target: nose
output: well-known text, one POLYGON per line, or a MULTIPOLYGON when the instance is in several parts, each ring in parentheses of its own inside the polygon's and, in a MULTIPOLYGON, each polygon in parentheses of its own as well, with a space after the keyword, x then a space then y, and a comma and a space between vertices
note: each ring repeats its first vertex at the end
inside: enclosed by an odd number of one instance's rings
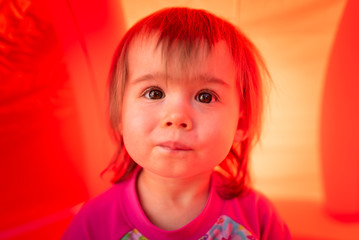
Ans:
POLYGON ((166 108, 164 116, 162 122, 162 127, 172 127, 181 129, 186 130, 191 130, 193 126, 193 122, 192 119, 190 106, 182 101, 175 104, 171 104, 166 108))
POLYGON ((167 119, 166 123, 165 121, 165 126, 167 127, 171 127, 171 126, 180 128, 185 129, 187 130, 192 128, 191 122, 184 119, 181 120, 180 118, 176 116, 172 116, 172 118, 171 119, 167 119))

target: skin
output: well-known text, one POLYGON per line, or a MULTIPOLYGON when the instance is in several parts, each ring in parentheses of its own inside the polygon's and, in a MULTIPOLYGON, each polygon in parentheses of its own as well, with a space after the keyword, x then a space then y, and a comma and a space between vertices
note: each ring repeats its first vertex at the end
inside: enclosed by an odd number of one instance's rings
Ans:
POLYGON ((236 80, 236 69, 228 49, 224 42, 218 42, 210 52, 202 47, 185 65, 180 59, 178 52, 174 52, 169 61, 164 60, 161 47, 155 47, 158 39, 154 36, 148 39, 135 41, 130 47, 128 57, 128 67, 129 73, 123 98, 121 131, 127 151, 136 163, 143 167, 137 182, 137 190, 142 207, 151 222, 155 225, 165 230, 172 230, 180 228, 195 218, 203 209, 207 200, 211 175, 214 167, 224 160, 231 148, 233 141, 240 141, 243 132, 238 128, 240 112, 236 80))

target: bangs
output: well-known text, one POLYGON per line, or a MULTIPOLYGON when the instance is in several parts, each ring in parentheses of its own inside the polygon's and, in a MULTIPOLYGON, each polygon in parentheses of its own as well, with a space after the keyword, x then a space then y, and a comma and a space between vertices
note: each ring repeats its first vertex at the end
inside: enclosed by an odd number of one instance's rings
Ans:
MULTIPOLYGON (((168 38, 161 38, 159 31, 141 32, 134 38, 128 49, 141 48, 148 49, 143 45, 149 45, 154 46, 154 51, 159 51, 161 55, 161 60, 164 64, 164 72, 166 77, 179 79, 183 78, 192 79, 193 70, 211 54, 214 46, 210 46, 207 41, 201 39, 197 39, 194 41, 190 41, 186 39, 172 39, 172 41, 168 38)), ((125 66, 126 70, 129 71, 129 65, 127 60, 125 66)))
POLYGON ((171 9, 165 9, 155 13, 139 22, 137 26, 135 25, 133 29, 137 33, 134 37, 143 40, 148 40, 148 38, 155 37, 157 38, 156 47, 161 48, 163 60, 166 62, 170 62, 175 59, 179 64, 179 67, 183 70, 188 70, 193 62, 193 60, 199 57, 206 57, 216 43, 223 39, 225 40, 230 49, 233 49, 231 45, 233 41, 229 41, 228 37, 236 33, 235 29, 230 29, 232 27, 219 18, 215 18, 211 15, 207 14, 202 10, 195 10, 184 8, 175 8, 171 9), (225 34, 230 30, 231 34, 225 34))
POLYGON ((188 43, 189 50, 191 46, 191 43, 205 42, 210 46, 212 46, 220 40, 222 35, 228 35, 223 32, 226 29, 223 25, 223 20, 211 17, 207 14, 205 14, 201 11, 194 11, 190 9, 183 8, 174 8, 160 11, 143 20, 143 30, 145 34, 151 34, 154 32, 159 32, 159 39, 167 39, 169 47, 170 46, 175 43, 181 42, 188 43))
POLYGON ((198 39, 194 41, 182 40, 171 41, 165 38, 158 38, 157 48, 161 48, 162 55, 162 59, 166 64, 166 70, 168 67, 168 65, 175 65, 181 71, 187 72, 191 70, 191 66, 194 66, 196 62, 205 59, 211 51, 213 46, 209 45, 207 42, 202 39, 198 39))

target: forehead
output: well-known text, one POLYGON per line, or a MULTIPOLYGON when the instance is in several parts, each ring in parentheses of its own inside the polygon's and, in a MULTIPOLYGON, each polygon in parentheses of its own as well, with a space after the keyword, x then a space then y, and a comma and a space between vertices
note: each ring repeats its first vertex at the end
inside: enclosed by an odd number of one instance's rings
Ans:
POLYGON ((188 42, 182 41, 169 42, 165 40, 159 41, 158 35, 136 37, 129 47, 127 57, 128 71, 130 79, 135 78, 141 75, 156 73, 166 74, 168 78, 189 78, 194 75, 214 75, 214 77, 220 77, 216 75, 222 75, 222 77, 231 77, 235 78, 236 70, 232 56, 227 45, 223 40, 210 47, 205 41, 188 42))

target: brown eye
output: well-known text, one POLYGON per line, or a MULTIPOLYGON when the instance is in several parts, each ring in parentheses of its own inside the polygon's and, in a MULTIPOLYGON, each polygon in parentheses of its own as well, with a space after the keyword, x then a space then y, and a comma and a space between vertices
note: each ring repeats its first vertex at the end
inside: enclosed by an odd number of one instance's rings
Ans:
POLYGON ((161 90, 157 89, 153 89, 149 91, 144 95, 148 98, 151 99, 160 99, 164 97, 164 93, 161 90))
POLYGON ((204 92, 199 94, 198 93, 197 99, 199 102, 206 103, 211 103, 212 101, 212 94, 204 92))

